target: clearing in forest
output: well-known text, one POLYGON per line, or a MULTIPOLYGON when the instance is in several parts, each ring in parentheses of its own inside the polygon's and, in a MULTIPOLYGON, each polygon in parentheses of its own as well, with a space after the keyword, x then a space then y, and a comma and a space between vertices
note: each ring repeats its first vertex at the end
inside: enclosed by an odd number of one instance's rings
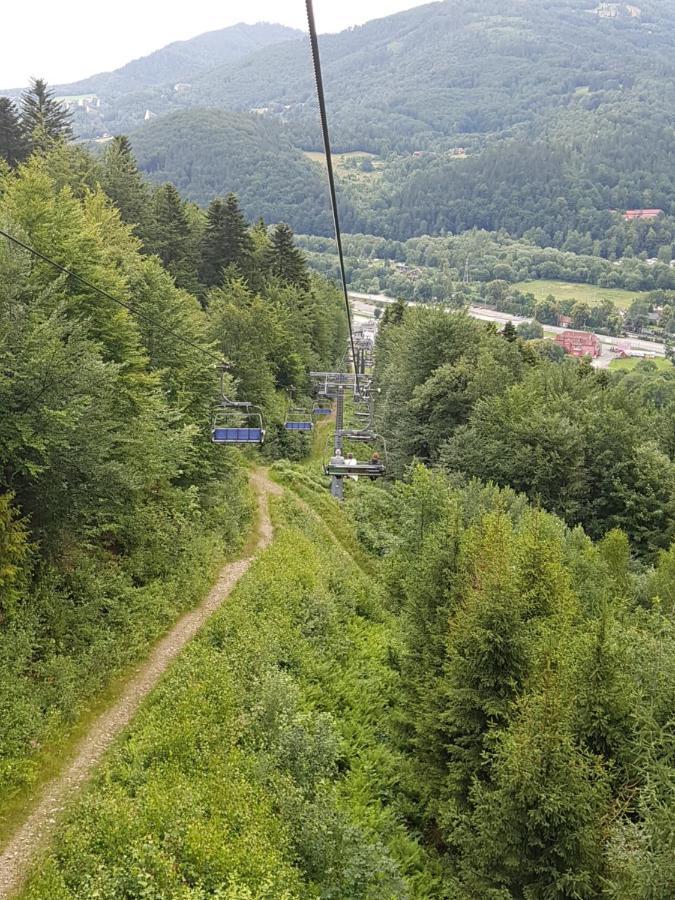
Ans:
POLYGON ((587 303, 591 306, 597 305, 606 299, 611 300, 618 308, 627 309, 633 301, 646 295, 645 291, 631 291, 620 289, 605 288, 594 285, 576 283, 554 280, 533 280, 516 283, 514 287, 523 292, 533 294, 537 300, 545 299, 548 295, 552 295, 558 300, 573 300, 587 303))

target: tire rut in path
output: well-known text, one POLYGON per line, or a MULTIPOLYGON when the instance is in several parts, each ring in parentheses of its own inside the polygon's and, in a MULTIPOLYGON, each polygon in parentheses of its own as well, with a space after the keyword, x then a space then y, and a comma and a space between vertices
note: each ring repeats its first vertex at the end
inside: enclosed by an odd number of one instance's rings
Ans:
POLYGON ((59 815, 67 803, 89 778, 121 731, 130 724, 142 703, 186 645, 217 610, 252 564, 256 556, 270 544, 273 538, 273 529, 268 508, 268 496, 283 494, 283 489, 268 479, 263 471, 259 469, 251 475, 251 483, 257 495, 258 505, 258 540, 252 556, 224 566, 212 590, 201 604, 181 617, 168 634, 155 645, 149 657, 140 665, 115 702, 95 720, 90 730, 77 747, 74 756, 62 773, 46 785, 36 806, 0 853, 0 899, 4 900, 14 895, 21 887, 37 855, 47 844, 55 829, 59 815))

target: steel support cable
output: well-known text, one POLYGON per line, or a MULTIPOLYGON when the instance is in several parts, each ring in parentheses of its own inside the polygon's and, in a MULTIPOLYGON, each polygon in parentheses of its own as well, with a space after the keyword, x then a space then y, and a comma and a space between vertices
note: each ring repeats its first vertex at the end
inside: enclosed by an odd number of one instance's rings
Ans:
POLYGON ((331 202, 344 298, 346 307, 352 357, 356 378, 356 391, 360 393, 358 368, 357 364, 350 306, 347 285, 346 274, 335 183, 330 139, 328 125, 322 73, 317 33, 312 0, 306 0, 306 7, 311 48, 319 106, 324 147, 328 174, 331 202))
POLYGON ((98 287, 87 279, 57 262, 4 230, 0 228, 0 235, 64 274, 75 279, 93 291, 132 313, 138 318, 151 325, 167 335, 201 353, 220 364, 223 359, 202 346, 181 335, 129 304, 121 300, 102 288, 98 287))

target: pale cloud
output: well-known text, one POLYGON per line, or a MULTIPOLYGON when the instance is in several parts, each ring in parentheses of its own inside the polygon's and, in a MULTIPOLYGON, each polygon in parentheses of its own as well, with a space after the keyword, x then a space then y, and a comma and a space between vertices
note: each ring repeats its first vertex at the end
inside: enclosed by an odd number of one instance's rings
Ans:
MULTIPOLYGON (((305 0, 195 0, 167 2, 136 0, 114 0, 110 3, 87 0, 36 0, 31 4, 10 3, 3 10, 0 25, 0 88, 10 88, 25 85, 31 76, 45 77, 52 84, 77 80, 102 71, 108 71, 170 43, 241 22, 253 23, 261 21, 277 22, 306 30, 305 0)), ((333 32, 425 3, 429 0, 313 0, 317 25, 321 32, 333 32)))

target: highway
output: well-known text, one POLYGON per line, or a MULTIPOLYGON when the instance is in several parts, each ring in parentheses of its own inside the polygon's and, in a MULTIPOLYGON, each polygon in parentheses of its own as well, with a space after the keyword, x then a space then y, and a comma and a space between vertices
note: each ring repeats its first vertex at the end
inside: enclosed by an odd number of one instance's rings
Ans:
MULTIPOLYGON (((598 368, 606 368, 617 355, 611 352, 611 347, 621 346, 630 355, 650 355, 658 357, 665 357, 665 344, 643 340, 638 338, 623 338, 597 333, 598 338, 602 346, 602 356, 592 362, 598 368)), ((395 303, 397 299, 384 295, 378 295, 355 292, 349 292, 356 316, 371 318, 375 303, 395 303)), ((532 322, 531 318, 514 315, 482 307, 470 306, 468 311, 471 316, 477 319, 503 325, 510 320, 515 325, 525 322, 532 322)), ((547 334, 556 334, 564 332, 565 328, 547 325, 543 327, 547 334)), ((408 306, 422 306, 429 305, 412 301, 405 301, 408 306)))

